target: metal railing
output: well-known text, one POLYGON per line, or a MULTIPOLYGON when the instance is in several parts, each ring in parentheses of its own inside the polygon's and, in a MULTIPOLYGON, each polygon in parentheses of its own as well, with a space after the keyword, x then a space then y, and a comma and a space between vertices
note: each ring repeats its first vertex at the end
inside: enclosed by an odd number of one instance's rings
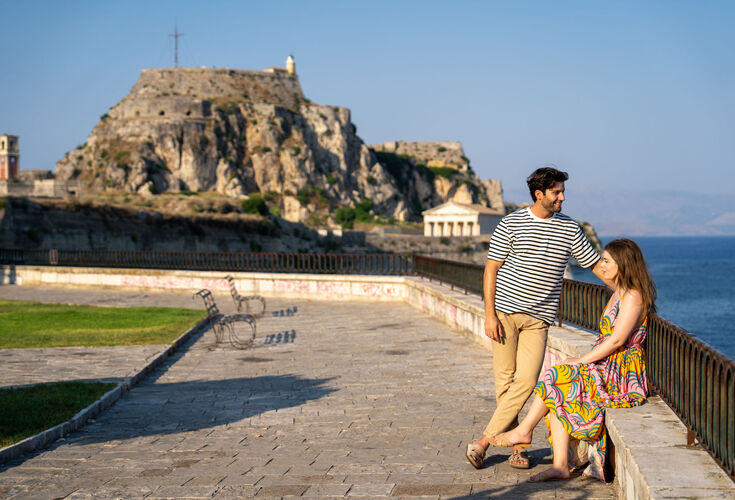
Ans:
POLYGON ((0 249, 0 265, 48 265, 88 267, 141 268, 195 270, 263 272, 285 273, 296 272, 326 274, 403 275, 412 273, 412 262, 410 257, 398 254, 306 254, 284 253, 207 252, 159 251, 154 250, 146 251, 64 250, 30 250, 0 249))
MULTIPOLYGON (((428 257, 390 254, 318 254, 128 251, 9 250, 0 248, 0 265, 41 265, 241 271, 403 275, 411 273, 463 289, 467 293, 482 294, 483 266, 428 257)), ((696 437, 730 476, 735 476, 735 363, 710 346, 656 315, 651 315, 646 345, 649 381, 654 389, 679 416, 690 431, 690 442, 696 437)), ((560 320, 599 332, 599 319, 610 296, 610 290, 603 286, 564 279, 559 311, 560 320)))
POLYGON ((468 292, 482 295, 482 288, 484 267, 479 265, 446 260, 425 256, 417 255, 413 257, 413 270, 415 274, 450 285, 452 289, 456 286, 468 292))

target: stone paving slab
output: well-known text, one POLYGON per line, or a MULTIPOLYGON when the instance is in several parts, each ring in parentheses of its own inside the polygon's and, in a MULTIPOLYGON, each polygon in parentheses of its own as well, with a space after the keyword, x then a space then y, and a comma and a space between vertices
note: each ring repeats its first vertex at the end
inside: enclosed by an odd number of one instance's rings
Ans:
POLYGON ((0 388, 4 387, 53 382, 101 379, 112 382, 119 381, 136 373, 149 363, 154 357, 165 349, 167 345, 135 345, 137 346, 36 348, 18 349, 0 349, 0 388))
MULTIPOLYGON (((259 320, 255 348, 241 352, 228 347, 212 348, 211 331, 194 339, 89 426, 48 448, 0 467, 0 498, 234 498, 238 497, 275 498, 295 495, 311 498, 346 497, 457 498, 614 498, 613 487, 585 478, 538 485, 522 482, 551 462, 544 427, 538 426, 532 457, 539 465, 527 472, 508 467, 506 450, 493 450, 486 467, 475 471, 463 457, 467 442, 480 434, 494 407, 491 354, 446 326, 401 303, 324 302, 269 299, 269 312, 259 320), (286 310, 299 307, 294 316, 272 316, 273 309, 286 310), (277 333, 294 332, 277 340, 277 333)), ((78 293, 91 291, 67 290, 65 300, 84 301, 78 293)), ((184 296, 167 296, 171 302, 191 300, 184 296)), ((115 292, 131 302, 136 298, 115 292)))

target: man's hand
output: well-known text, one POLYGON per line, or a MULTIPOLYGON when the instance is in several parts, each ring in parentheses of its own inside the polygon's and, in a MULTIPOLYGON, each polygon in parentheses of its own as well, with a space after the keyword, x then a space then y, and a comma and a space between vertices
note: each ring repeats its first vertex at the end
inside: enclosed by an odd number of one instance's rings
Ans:
POLYGON ((494 341, 501 343, 503 343, 505 336, 503 328, 496 314, 487 314, 485 320, 485 335, 494 341))

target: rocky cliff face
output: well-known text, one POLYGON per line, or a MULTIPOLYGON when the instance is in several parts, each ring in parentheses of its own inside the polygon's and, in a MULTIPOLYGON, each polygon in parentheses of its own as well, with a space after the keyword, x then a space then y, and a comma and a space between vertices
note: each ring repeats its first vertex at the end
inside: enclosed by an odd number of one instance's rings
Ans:
POLYGON ((374 213, 401 220, 419 220, 421 211, 447 200, 480 203, 502 206, 499 181, 478 181, 465 162, 459 175, 437 175, 431 168, 408 158, 401 164, 394 162, 392 169, 358 137, 347 108, 314 104, 304 97, 297 77, 280 70, 262 72, 203 68, 145 69, 129 95, 104 114, 84 145, 68 153, 57 163, 56 174, 60 180, 80 180, 88 191, 119 190, 147 195, 181 191, 215 191, 232 196, 243 196, 255 193, 277 193, 281 212, 286 219, 303 221, 318 213, 327 221, 337 207, 353 207, 365 199, 371 200, 374 213))

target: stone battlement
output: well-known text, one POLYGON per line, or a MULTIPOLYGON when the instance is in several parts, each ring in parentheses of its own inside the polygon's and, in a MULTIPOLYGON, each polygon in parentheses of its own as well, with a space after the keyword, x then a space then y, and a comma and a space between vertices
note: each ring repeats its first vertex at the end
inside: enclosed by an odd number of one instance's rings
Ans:
POLYGON ((109 111, 110 116, 117 118, 138 118, 163 116, 175 114, 191 118, 205 118, 211 113, 210 106, 244 102, 272 104, 290 109, 297 109, 305 100, 297 75, 285 72, 240 70, 221 68, 159 68, 143 70, 128 96, 109 111))

